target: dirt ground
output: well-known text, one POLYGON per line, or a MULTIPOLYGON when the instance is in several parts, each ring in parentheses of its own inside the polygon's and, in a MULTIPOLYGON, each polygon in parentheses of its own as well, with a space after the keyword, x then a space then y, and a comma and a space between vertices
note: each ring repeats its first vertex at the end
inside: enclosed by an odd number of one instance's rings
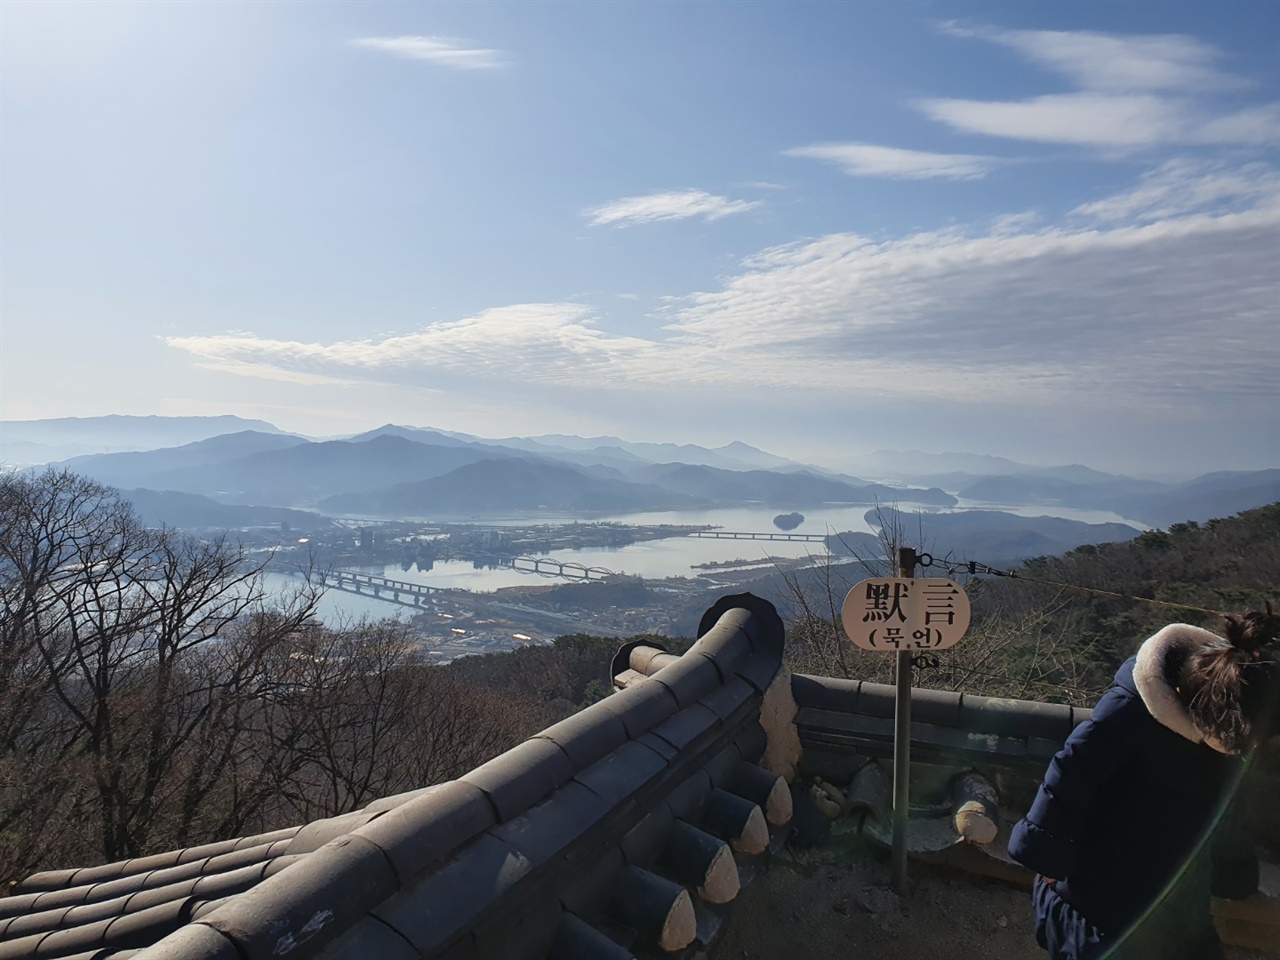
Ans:
MULTIPOLYGON (((864 846, 855 849, 783 851, 739 897, 725 935, 713 953, 714 960, 950 960, 1044 960, 1044 952, 1035 944, 1029 891, 1003 882, 915 862, 910 863, 911 897, 901 898, 891 890, 889 867, 864 846)), ((1228 960, 1276 960, 1261 953, 1228 949, 1228 960)))

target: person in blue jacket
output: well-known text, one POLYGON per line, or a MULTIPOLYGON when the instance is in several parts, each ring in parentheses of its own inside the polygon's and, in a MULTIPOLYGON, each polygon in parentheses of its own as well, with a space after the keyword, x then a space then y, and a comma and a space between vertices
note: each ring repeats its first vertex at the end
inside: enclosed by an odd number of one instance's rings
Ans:
MULTIPOLYGON (((1051 762, 1030 811, 1011 833, 1010 855, 1037 873, 1033 895, 1037 940, 1052 960, 1093 960, 1106 957, 1148 960, 1209 960, 1223 956, 1210 915, 1210 865, 1205 842, 1231 799, 1242 772, 1242 757, 1273 730, 1280 691, 1280 665, 1263 651, 1280 633, 1280 619, 1268 610, 1227 618, 1226 639, 1196 626, 1175 623, 1157 632, 1117 671, 1115 682, 1051 762)), ((1256 861, 1250 856, 1234 866, 1256 885, 1256 861)), ((1232 885, 1246 896, 1254 887, 1238 881, 1232 885)))

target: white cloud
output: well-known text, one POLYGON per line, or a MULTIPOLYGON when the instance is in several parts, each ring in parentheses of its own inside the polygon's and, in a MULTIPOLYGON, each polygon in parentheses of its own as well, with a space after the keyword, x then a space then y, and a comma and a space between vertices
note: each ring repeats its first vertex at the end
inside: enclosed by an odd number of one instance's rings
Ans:
POLYGON ((1032 62, 1069 78, 1076 90, 1015 101, 990 101, 956 98, 925 98, 917 106, 928 116, 963 132, 1035 142, 1092 146, 1132 151, 1161 145, 1207 145, 1260 146, 1280 142, 1280 104, 1272 103, 1241 107, 1213 100, 1214 93, 1250 86, 1245 80, 1220 71, 1215 64, 1222 56, 1217 49, 1194 38, 1175 35, 1114 35, 1088 32, 1004 30, 943 24, 941 29, 953 36, 978 39, 1011 48, 1032 62))
POLYGON ((962 154, 941 154, 860 143, 827 143, 795 148, 784 151, 784 155, 815 159, 833 163, 849 175, 901 179, 975 179, 983 177, 1000 162, 997 158, 962 154))
POLYGON ((354 46, 377 50, 401 57, 427 61, 458 69, 490 69, 504 65, 502 51, 472 46, 461 40, 442 37, 418 36, 401 36, 385 38, 362 38, 349 41, 354 46))
POLYGON ((1002 218, 989 228, 919 233, 880 241, 845 232, 759 252, 714 289, 670 300, 662 310, 666 325, 653 335, 627 335, 608 329, 607 318, 580 304, 518 304, 380 339, 325 343, 282 341, 245 334, 172 338, 166 342, 208 364, 235 364, 241 374, 260 366, 267 377, 288 371, 305 376, 499 393, 553 390, 568 398, 589 390, 593 405, 638 388, 680 404, 711 392, 763 402, 761 391, 805 392, 838 409, 868 395, 1057 410, 1176 410, 1179 417, 1212 410, 1240 414, 1265 404, 1274 418, 1280 291, 1274 256, 1280 212, 1266 193, 1267 171, 1207 171, 1200 178, 1200 207, 1168 206, 1178 180, 1194 182, 1194 171, 1157 169, 1128 195, 1084 206, 1066 225, 1038 227, 1030 217, 1002 218))
POLYGON ((1132 148, 1169 144, 1210 145, 1265 145, 1280 139, 1280 107, 1259 107, 1246 109, 1224 116, 1214 116, 1190 100, 1149 95, 1110 95, 1089 92, 1043 96, 1023 101, 982 101, 955 99, 929 99, 918 104, 926 115, 965 132, 1038 142, 1132 148))
POLYGON ((1132 221, 1149 222, 1200 211, 1223 212, 1254 207, 1274 207, 1280 203, 1280 172, 1264 163, 1250 163, 1234 167, 1223 164, 1176 157, 1144 175, 1136 187, 1113 196, 1081 205, 1073 210, 1073 214, 1106 222, 1132 221))
POLYGON ((686 190, 651 194, 624 198, 584 211, 593 225, 618 224, 636 224, 701 217, 709 222, 732 214, 745 212, 760 206, 760 201, 733 200, 698 190, 686 190))
POLYGON ((276 340, 245 334, 219 336, 166 338, 166 344, 194 355, 206 364, 234 364, 245 374, 250 366, 262 366, 273 379, 279 369, 289 369, 308 376, 371 379, 412 380, 424 371, 442 371, 480 378, 516 378, 548 383, 611 372, 622 354, 634 359, 651 354, 655 344, 629 337, 608 337, 593 326, 589 309, 577 304, 517 304, 488 310, 467 319, 433 324, 415 333, 378 339, 343 341, 327 344, 276 340))
POLYGON ((1028 232, 1040 219, 1040 214, 1035 211, 1024 211, 1019 213, 1012 213, 1000 215, 993 219, 989 232, 993 236, 1005 236, 1028 232))
POLYGON ((1106 231, 1054 228, 1019 234, 927 233, 879 243, 848 233, 764 252, 719 291, 697 295, 674 319, 670 331, 689 345, 716 345, 720 363, 763 377, 761 358, 798 382, 952 400, 1147 402, 1176 395, 1185 404, 1192 384, 1206 403, 1226 395, 1275 399, 1273 367, 1280 358, 1280 343, 1274 335, 1280 286, 1274 268, 1274 239, 1280 220, 1273 209, 1221 215, 1195 216, 1106 231))
POLYGON ((1082 31, 1054 31, 1008 30, 979 26, 968 27, 946 22, 940 28, 952 36, 981 39, 1010 48, 1034 63, 1069 77, 1082 89, 1115 92, 1178 91, 1204 91, 1228 89, 1246 85, 1244 81, 1219 71, 1215 65, 1222 55, 1216 48, 1193 37, 1180 35, 1119 35, 1082 31))

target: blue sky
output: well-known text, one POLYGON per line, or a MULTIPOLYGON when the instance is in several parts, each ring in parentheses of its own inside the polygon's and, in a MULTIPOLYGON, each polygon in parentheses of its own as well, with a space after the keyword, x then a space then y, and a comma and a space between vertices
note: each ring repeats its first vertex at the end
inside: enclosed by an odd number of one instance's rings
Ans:
POLYGON ((345 433, 392 421, 498 436, 559 432, 718 444, 736 439, 832 466, 870 449, 972 450, 1043 463, 1078 462, 1130 472, 1192 473, 1280 464, 1280 6, 1268 3, 624 3, 30 4, 7 0, 0 9, 3 73, 0 156, 0 417, 239 413, 317 436, 345 433))

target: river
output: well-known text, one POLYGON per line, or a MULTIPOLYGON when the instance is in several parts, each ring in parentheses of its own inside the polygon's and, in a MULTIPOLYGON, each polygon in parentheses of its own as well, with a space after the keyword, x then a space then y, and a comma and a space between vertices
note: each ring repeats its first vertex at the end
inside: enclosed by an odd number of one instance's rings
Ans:
MULTIPOLYGON (((764 563, 769 557, 788 558, 821 557, 827 553, 822 543, 737 540, 674 537, 611 548, 594 547, 554 552, 555 559, 651 579, 697 576, 696 564, 741 560, 764 563)), ((361 567, 361 571, 435 587, 490 591, 505 587, 567 581, 547 578, 502 567, 484 568, 465 561, 436 562, 429 570, 392 564, 361 567)), ((706 510, 633 513, 593 518, 596 522, 615 522, 634 525, 712 525, 726 531, 779 532, 772 522, 780 511, 775 507, 750 505, 706 510)), ((867 505, 831 505, 806 509, 803 522, 789 533, 826 534, 850 531, 872 533, 878 532, 866 519, 867 505)), ((1121 522, 1146 530, 1144 526, 1109 512, 1051 507, 1001 506, 963 501, 954 508, 930 512, 949 512, 978 509, 999 510, 1024 516, 1052 516, 1092 523, 1121 522)), ((331 590, 322 601, 321 616, 389 616, 398 610, 411 611, 373 598, 331 590)), ((494 526, 525 526, 571 522, 580 517, 514 516, 483 521, 494 526)), ((274 574, 268 578, 271 589, 283 589, 290 579, 274 574)))

